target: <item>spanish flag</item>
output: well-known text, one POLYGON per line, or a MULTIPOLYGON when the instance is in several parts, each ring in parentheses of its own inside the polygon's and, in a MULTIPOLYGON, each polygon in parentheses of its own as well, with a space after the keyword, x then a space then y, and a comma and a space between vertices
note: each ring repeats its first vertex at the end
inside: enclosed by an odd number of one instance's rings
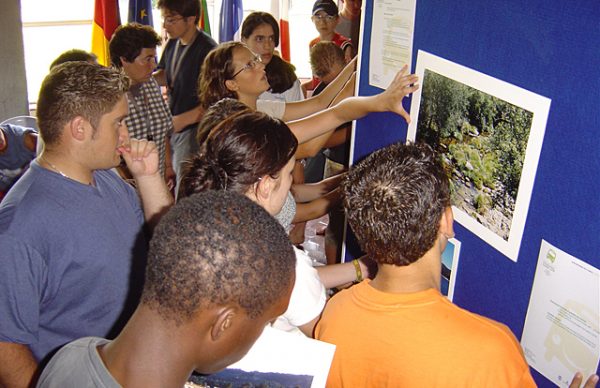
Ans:
POLYGON ((106 66, 110 66, 110 56, 108 46, 110 40, 115 30, 120 24, 120 18, 119 13, 118 0, 95 0, 94 20, 92 28, 92 52, 97 56, 99 64, 106 66))

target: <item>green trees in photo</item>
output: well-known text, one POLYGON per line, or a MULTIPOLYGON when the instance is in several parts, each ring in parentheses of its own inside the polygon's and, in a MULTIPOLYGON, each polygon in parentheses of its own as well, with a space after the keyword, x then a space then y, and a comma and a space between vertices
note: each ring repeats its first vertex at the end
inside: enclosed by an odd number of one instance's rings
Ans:
POLYGON ((484 214, 487 209, 494 206, 506 210, 512 215, 519 185, 533 114, 517 106, 429 70, 425 70, 418 122, 417 140, 426 142, 442 154, 449 174, 454 174, 453 180, 457 179, 475 188, 478 192, 471 204, 480 214, 484 214))

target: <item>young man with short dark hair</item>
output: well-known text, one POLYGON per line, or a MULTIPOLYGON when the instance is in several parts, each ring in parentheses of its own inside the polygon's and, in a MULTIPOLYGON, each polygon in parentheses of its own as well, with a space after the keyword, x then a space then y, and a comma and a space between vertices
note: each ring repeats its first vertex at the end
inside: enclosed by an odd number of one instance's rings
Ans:
POLYGON ((0 372, 0 386, 19 387, 31 384, 38 365, 57 348, 74 339, 89 335, 112 336, 119 332, 137 304, 141 292, 146 246, 143 223, 153 224, 172 203, 172 198, 158 171, 158 155, 154 142, 130 139, 126 128, 128 78, 117 70, 82 61, 63 63, 53 68, 42 83, 37 105, 37 119, 44 150, 9 192, 0 205, 0 372), (119 164, 121 155, 136 181, 140 196, 111 169, 119 164))
POLYGON ((157 6, 161 10, 164 28, 169 38, 158 65, 158 70, 154 75, 159 84, 167 87, 170 108, 174 124, 174 133, 171 137, 172 162, 178 182, 182 176, 181 163, 197 150, 198 146, 195 140, 197 125, 203 113, 199 100, 197 86, 202 65, 207 54, 216 46, 216 42, 208 35, 197 27, 200 16, 200 0, 159 0, 157 6))
POLYGON ((282 227, 261 207, 242 195, 224 191, 208 191, 182 199, 164 216, 156 228, 150 245, 145 283, 141 303, 120 335, 113 341, 91 337, 81 339, 66 346, 53 358, 41 376, 39 387, 88 387, 107 386, 182 387, 193 371, 207 374, 216 372, 238 360, 247 352, 269 322, 286 311, 294 281, 295 255, 282 227))
POLYGON ((519 344, 510 330, 504 325, 456 306, 440 294, 441 255, 449 238, 454 237, 449 181, 437 156, 426 144, 406 145, 398 143, 376 151, 355 166, 342 184, 349 223, 365 253, 378 264, 378 272, 374 279, 365 281, 339 293, 330 300, 316 329, 316 338, 337 345, 327 386, 394 387, 469 386, 486 387, 536 387, 519 344))

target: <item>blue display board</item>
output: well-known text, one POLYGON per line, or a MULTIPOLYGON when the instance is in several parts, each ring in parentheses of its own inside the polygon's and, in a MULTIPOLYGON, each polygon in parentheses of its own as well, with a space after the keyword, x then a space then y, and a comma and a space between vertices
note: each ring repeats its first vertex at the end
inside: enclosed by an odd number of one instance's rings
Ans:
MULTIPOLYGON (((455 224, 456 238, 462 242, 459 268, 454 293, 454 302, 467 309, 505 323, 521 339, 539 252, 542 239, 596 267, 600 266, 600 6, 596 0, 550 1, 429 0, 417 2, 413 48, 413 69, 420 49, 536 93, 552 100, 528 214, 517 262, 512 261, 459 224, 455 224)), ((375 150, 393 142, 406 140, 407 125, 400 117, 390 114, 372 114, 357 122, 353 145, 355 162, 375 150)), ((382 91, 368 84, 370 39, 372 26, 373 2, 368 0, 364 4, 364 28, 361 42, 360 95, 371 95, 382 91)), ((358 256, 358 251, 350 236, 347 240, 346 259, 358 256)), ((540 386, 554 386, 551 382, 533 370, 534 377, 540 386)), ((405 109, 410 109, 410 99, 405 99, 405 109)))

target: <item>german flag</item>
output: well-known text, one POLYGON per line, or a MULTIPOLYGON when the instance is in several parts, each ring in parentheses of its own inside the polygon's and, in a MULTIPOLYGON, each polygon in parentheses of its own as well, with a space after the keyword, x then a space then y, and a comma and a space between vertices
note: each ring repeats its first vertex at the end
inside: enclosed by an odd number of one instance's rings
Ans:
POLYGON ((108 46, 110 40, 115 30, 120 24, 120 18, 119 13, 118 0, 95 0, 94 20, 92 28, 92 52, 97 56, 99 64, 106 66, 110 66, 110 56, 108 46))

